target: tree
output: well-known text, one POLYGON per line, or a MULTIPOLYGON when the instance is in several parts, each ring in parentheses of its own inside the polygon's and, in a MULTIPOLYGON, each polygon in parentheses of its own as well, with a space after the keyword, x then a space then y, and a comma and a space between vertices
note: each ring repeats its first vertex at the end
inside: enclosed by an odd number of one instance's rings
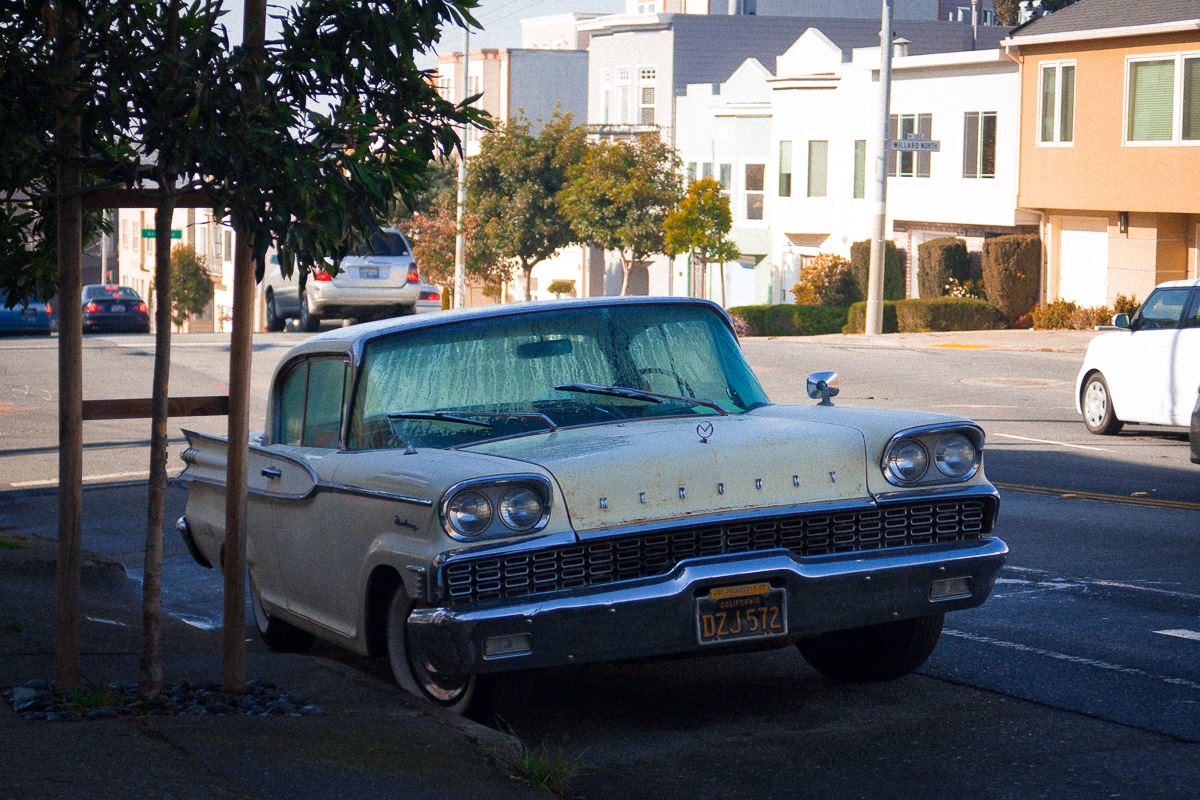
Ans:
POLYGON ((605 141, 590 146, 580 161, 567 169, 567 185, 559 194, 559 205, 579 240, 619 253, 623 270, 621 294, 628 294, 630 274, 635 266, 651 254, 664 251, 664 223, 668 213, 681 199, 680 163, 677 153, 655 134, 644 134, 629 140, 605 141))
POLYGON ((995 0, 994 7, 998 22, 1002 25, 1010 26, 1018 24, 1019 8, 1019 4, 1020 0, 995 0))
POLYGON ((198 254, 192 245, 180 245, 173 249, 171 257, 172 297, 172 322, 176 328, 182 327, 188 318, 204 311, 212 300, 214 295, 214 287, 208 270, 206 258, 198 254))
POLYGON ((732 215, 728 196, 724 194, 718 181, 710 177, 695 181, 688 187, 687 194, 667 216, 664 222, 664 246, 666 254, 672 257, 685 252, 689 253, 689 266, 699 266, 699 281, 702 294, 707 285, 707 264, 714 260, 722 265, 721 282, 723 304, 724 300, 724 263, 738 259, 740 254, 736 245, 728 237, 732 224, 732 215))
POLYGON ((796 305, 815 305, 847 307, 863 298, 850 261, 835 254, 822 253, 808 260, 802 267, 800 281, 793 287, 796 305))
POLYGON ((524 280, 524 300, 530 300, 530 274, 536 265, 576 239, 575 234, 559 207, 558 196, 566 181, 566 169, 582 158, 587 146, 585 129, 574 125, 571 114, 556 113, 534 136, 531 122, 519 114, 483 139, 480 153, 468 163, 468 210, 480 221, 477 237, 488 252, 519 271, 524 280))
MULTIPOLYGON (((477 0, 429 0, 419 4, 390 0, 304 0, 286 10, 280 39, 264 44, 265 2, 246 3, 262 14, 247 15, 245 47, 232 48, 220 23, 221 0, 120 4, 92 0, 23 0, 0 19, 0 100, 7 113, 0 130, 0 159, 0 202, 5 230, 0 236, 0 277, 7 286, 34 288, 40 297, 53 291, 56 277, 66 296, 78 291, 80 232, 99 223, 80 214, 82 192, 103 188, 134 190, 156 209, 155 281, 159 291, 144 592, 143 694, 162 681, 157 621, 160 607, 162 490, 165 485, 167 388, 171 300, 169 220, 179 198, 189 192, 203 197, 221 214, 230 214, 261 269, 266 249, 279 246, 286 275, 299 262, 302 280, 328 254, 339 260, 386 217, 397 197, 412 197, 430 160, 458 147, 455 125, 482 121, 478 112, 443 101, 413 59, 437 41, 442 23, 475 24, 468 12, 477 0), (48 270, 52 253, 57 258, 58 276, 48 270)), ((79 331, 65 311, 60 354, 60 418, 80 417, 79 331)), ((230 642, 240 645, 244 603, 229 602, 243 584, 244 557, 237 539, 226 551, 226 661, 234 660, 230 642)), ((69 632, 58 640, 57 683, 71 686, 78 673, 78 641, 69 632)), ((78 559, 78 535, 64 536, 60 512, 60 563, 78 559)), ((69 585, 60 584, 59 608, 77 607, 78 570, 69 585)), ((76 493, 79 477, 74 467, 60 466, 60 494, 76 493)), ((236 426, 231 378, 230 442, 245 442, 236 426)), ((78 450, 82 437, 63 434, 60 454, 78 450)), ((248 322, 235 316, 235 341, 248 322)), ((226 690, 239 691, 239 684, 226 672, 226 690)))

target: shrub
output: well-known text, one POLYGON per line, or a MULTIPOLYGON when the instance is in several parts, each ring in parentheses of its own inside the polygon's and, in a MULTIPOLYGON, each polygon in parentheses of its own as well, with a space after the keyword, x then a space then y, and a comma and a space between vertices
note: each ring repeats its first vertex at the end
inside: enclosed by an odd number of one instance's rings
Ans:
MULTIPOLYGON (((1046 330, 1058 329, 1073 330, 1093 330, 1097 325, 1108 325, 1114 312, 1105 306, 1095 307, 1080 307, 1072 301, 1061 299, 1035 307, 1031 313, 1032 325, 1035 329, 1046 330)), ((1128 303, 1127 297, 1124 302, 1128 303)))
MULTIPOLYGON (((905 297, 904 277, 902 272, 898 250, 891 240, 885 242, 885 260, 883 295, 883 300, 899 300, 905 297)), ((855 277, 863 298, 867 296, 871 243, 870 239, 851 244, 851 261, 855 277)))
POLYGON ((796 305, 804 305, 847 306, 863 298, 854 275, 850 262, 839 256, 832 254, 821 254, 807 261, 802 268, 800 280, 793 289, 796 305))
POLYGON ((1032 310, 1037 303, 1040 286, 1041 244, 1040 237, 1033 235, 1011 235, 991 238, 983 242, 983 279, 987 300, 1001 311, 1009 321, 1014 321, 1032 310))
POLYGON ((546 291, 558 297, 565 294, 573 296, 574 290, 574 280, 555 280, 548 285, 546 291))
POLYGON ((735 307, 727 310, 735 320, 735 331, 738 318, 745 323, 749 336, 779 336, 812 335, 841 332, 846 322, 848 308, 843 307, 783 305, 756 305, 735 307))
MULTIPOLYGON (((992 330, 1005 328, 1005 320, 1001 311, 985 301, 974 298, 925 298, 883 302, 883 333, 908 333, 936 331, 992 330)), ((865 329, 865 302, 859 302, 850 307, 845 333, 863 333, 865 329)))
POLYGON ((943 237, 924 242, 918 246, 919 257, 918 286, 920 297, 932 299, 949 295, 949 282, 960 284, 969 280, 970 262, 965 241, 954 237, 943 237))
POLYGON ((946 286, 945 296, 955 298, 967 298, 986 299, 985 293, 982 281, 968 280, 961 282, 951 277, 946 286))
POLYGON ((1127 314, 1131 316, 1138 310, 1140 304, 1135 296, 1126 296, 1122 294, 1118 294, 1114 301, 1112 310, 1114 315, 1119 314, 1127 314))

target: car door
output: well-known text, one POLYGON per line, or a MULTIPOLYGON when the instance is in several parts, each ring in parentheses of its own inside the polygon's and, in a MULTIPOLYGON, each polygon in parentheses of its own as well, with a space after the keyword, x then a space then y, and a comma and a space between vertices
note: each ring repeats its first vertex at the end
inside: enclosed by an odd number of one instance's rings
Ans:
POLYGON ((1172 372, 1171 381, 1171 405, 1169 412, 1172 425, 1188 426, 1196 403, 1197 392, 1200 387, 1200 288, 1193 288, 1189 305, 1182 320, 1171 355, 1172 372))
MULTIPOLYGON (((350 365, 341 354, 301 358, 281 379, 275 429, 276 444, 271 448, 279 461, 306 466, 315 481, 312 490, 303 496, 294 495, 272 499, 270 506, 273 548, 284 606, 291 612, 339 633, 353 632, 355 581, 363 556, 352 544, 353 520, 345 519, 339 508, 344 496, 328 490, 341 457, 339 446, 350 365)), ((283 473, 285 464, 274 464, 283 473)))
POLYGON ((1125 352, 1119 356, 1120 365, 1106 374, 1112 394, 1114 406, 1121 418, 1129 421, 1162 424, 1175 424, 1173 411, 1181 377, 1180 349, 1183 344, 1181 322, 1186 310, 1190 308, 1192 289, 1187 286, 1164 286, 1153 291, 1132 320, 1132 333, 1127 342, 1125 352))

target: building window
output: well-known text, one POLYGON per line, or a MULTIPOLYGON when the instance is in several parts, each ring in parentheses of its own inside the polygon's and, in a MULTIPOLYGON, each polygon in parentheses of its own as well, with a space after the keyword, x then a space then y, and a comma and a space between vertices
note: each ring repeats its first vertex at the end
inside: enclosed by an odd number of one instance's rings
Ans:
POLYGON ((854 165, 853 188, 853 196, 856 200, 865 198, 866 149, 866 140, 856 140, 854 144, 854 165))
POLYGON ((1054 63, 1041 65, 1041 77, 1039 113, 1039 140, 1041 144, 1073 144, 1075 88, 1075 76, 1076 68, 1074 63, 1054 63))
POLYGON ((808 197, 825 197, 827 193, 827 176, 828 142, 823 140, 809 140, 808 145, 808 197))
MULTIPOLYGON (((927 151, 902 151, 888 150, 888 176, 930 178, 931 162, 931 153, 927 151)), ((891 115, 889 119, 889 139, 906 139, 915 134, 926 140, 932 139, 932 115, 927 113, 921 114, 891 115)))
POLYGON ((643 125, 655 125, 655 109, 656 89, 654 83, 656 79, 656 70, 652 68, 641 68, 639 72, 639 113, 638 122, 643 125))
POLYGON ((764 213, 765 164, 746 164, 744 168, 744 183, 746 203, 746 220, 763 220, 764 213))
POLYGON ((727 192, 731 191, 732 181, 732 164, 723 163, 719 164, 718 179, 722 191, 727 192))
POLYGON ((689 185, 697 180, 697 162, 688 162, 686 167, 687 173, 687 181, 689 185))
POLYGON ((964 120, 963 178, 995 178, 996 130, 996 112, 965 112, 964 120))
POLYGON ((658 9, 658 4, 657 0, 652 0, 648 2, 637 2, 636 7, 636 14, 656 14, 658 9))
POLYGON ((792 141, 780 141, 779 154, 779 168, 778 195, 781 197, 791 197, 792 187, 792 141))
POLYGON ((629 85, 630 79, 630 69, 627 67, 617 69, 617 100, 618 106, 616 112, 616 122, 626 124, 630 121, 629 116, 630 111, 631 89, 629 85))
POLYGON ((1128 64, 1125 136, 1126 142, 1149 142, 1178 143, 1182 141, 1200 141, 1200 56, 1192 54, 1148 59, 1130 60, 1128 64))
POLYGON ((702 178, 710 178, 713 176, 712 163, 710 162, 702 162, 701 165, 701 174, 700 172, 702 178))

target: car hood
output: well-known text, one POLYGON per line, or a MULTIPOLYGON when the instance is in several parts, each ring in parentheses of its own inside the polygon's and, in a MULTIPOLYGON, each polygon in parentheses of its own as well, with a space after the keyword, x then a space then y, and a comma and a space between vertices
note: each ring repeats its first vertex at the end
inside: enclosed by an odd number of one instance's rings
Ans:
POLYGON ((543 435, 488 442, 465 449, 540 465, 552 474, 561 488, 573 528, 578 532, 715 513, 861 498, 867 495, 865 443, 861 432, 852 427, 770 416, 746 415, 643 421, 559 430, 543 435))

